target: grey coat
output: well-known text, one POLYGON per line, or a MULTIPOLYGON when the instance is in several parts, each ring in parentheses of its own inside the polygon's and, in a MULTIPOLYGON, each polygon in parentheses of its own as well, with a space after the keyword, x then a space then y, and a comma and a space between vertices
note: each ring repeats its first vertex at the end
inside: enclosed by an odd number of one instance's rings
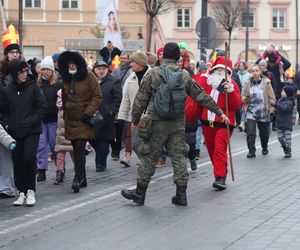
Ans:
POLYGON ((15 141, 14 140, 4 129, 0 124, 0 193, 3 193, 10 196, 14 196, 15 194, 15 189, 13 175, 13 163, 11 153, 8 149, 10 143, 15 141))

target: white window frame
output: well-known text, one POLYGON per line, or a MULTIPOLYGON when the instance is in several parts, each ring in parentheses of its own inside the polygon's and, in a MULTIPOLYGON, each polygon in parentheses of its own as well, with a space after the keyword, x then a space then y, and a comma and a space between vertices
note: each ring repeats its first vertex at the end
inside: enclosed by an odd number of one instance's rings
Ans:
MULTIPOLYGON (((255 20, 256 16, 256 9, 254 8, 250 8, 249 10, 249 16, 250 18, 251 13, 250 12, 253 11, 253 26, 249 26, 250 29, 254 29, 256 26, 255 20)), ((245 22, 245 26, 243 26, 243 13, 245 13, 245 17, 246 17, 246 13, 247 9, 245 8, 243 8, 241 18, 241 26, 242 28, 246 28, 246 24, 245 22)), ((250 19, 249 18, 249 23, 250 23, 250 19)), ((244 21, 246 22, 246 20, 244 21)))
POLYGON ((80 1, 78 0, 61 0, 61 9, 64 10, 79 10, 80 8, 80 1), (72 1, 76 1, 77 3, 77 8, 73 8, 71 7, 72 1), (64 8, 63 6, 63 2, 65 1, 69 1, 68 2, 69 7, 68 8, 64 8))
POLYGON ((187 7, 186 8, 182 7, 184 8, 177 8, 176 13, 176 27, 179 29, 191 29, 192 13, 192 9, 187 7), (189 12, 189 17, 188 22, 189 20, 189 26, 185 26, 186 19, 185 16, 185 11, 188 10, 189 12), (182 14, 182 18, 181 23, 182 21, 182 26, 180 26, 178 25, 179 19, 179 15, 178 11, 180 10, 182 11, 181 16, 182 14))
POLYGON ((30 0, 32 4, 32 7, 26 7, 26 0, 24 2, 24 8, 29 9, 42 9, 43 7, 43 0, 40 0, 40 7, 35 7, 35 0, 30 0))
POLYGON ((286 27, 286 9, 282 8, 273 8, 272 11, 272 28, 275 29, 285 29, 286 27), (280 12, 283 12, 283 23, 283 27, 280 27, 280 17, 282 17, 280 14, 280 12), (276 27, 274 27, 274 22, 273 20, 275 16, 277 19, 276 23, 276 27), (275 12, 277 13, 274 13, 275 12), (274 15, 275 14, 277 15, 274 15))

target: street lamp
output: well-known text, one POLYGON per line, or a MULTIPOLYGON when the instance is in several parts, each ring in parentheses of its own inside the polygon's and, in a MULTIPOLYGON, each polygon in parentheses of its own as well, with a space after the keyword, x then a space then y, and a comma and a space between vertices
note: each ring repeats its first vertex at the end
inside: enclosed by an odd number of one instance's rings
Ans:
POLYGON ((298 6, 298 0, 296 0, 296 72, 298 71, 299 67, 299 57, 298 59, 299 55, 299 21, 298 6))
POLYGON ((19 30, 19 38, 20 48, 22 48, 22 42, 23 34, 22 30, 23 18, 23 0, 19 0, 19 24, 18 22, 19 30))

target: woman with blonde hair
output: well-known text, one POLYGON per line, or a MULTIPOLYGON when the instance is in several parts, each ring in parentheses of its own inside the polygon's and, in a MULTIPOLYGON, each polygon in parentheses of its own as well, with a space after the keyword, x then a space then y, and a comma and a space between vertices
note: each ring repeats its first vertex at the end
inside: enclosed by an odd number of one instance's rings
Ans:
POLYGON ((47 105, 47 109, 46 114, 43 120, 42 127, 42 133, 40 136, 37 154, 37 165, 38 173, 37 180, 38 182, 46 180, 46 171, 48 168, 48 151, 49 147, 53 158, 56 159, 56 154, 54 149, 56 141, 57 117, 58 109, 56 105, 57 95, 58 90, 61 89, 61 81, 59 80, 55 71, 54 64, 52 57, 48 56, 42 60, 41 65, 41 74, 38 80, 38 84, 40 87, 45 97, 47 105))

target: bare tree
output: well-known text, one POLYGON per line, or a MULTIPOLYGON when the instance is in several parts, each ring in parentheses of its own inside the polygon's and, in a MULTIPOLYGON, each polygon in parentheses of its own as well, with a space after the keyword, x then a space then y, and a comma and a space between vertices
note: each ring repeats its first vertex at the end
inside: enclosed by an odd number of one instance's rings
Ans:
POLYGON ((141 10, 148 16, 149 20, 149 28, 147 32, 147 51, 150 51, 151 47, 153 29, 154 19, 158 16, 162 14, 166 13, 170 11, 175 7, 178 2, 178 0, 131 0, 130 3, 131 4, 136 7, 136 6, 141 10))
POLYGON ((223 1, 216 2, 212 8, 213 10, 212 15, 217 23, 228 32, 229 54, 230 56, 230 48, 232 31, 237 27, 239 26, 241 18, 242 11, 242 7, 240 6, 243 6, 244 0, 221 0, 223 1))

